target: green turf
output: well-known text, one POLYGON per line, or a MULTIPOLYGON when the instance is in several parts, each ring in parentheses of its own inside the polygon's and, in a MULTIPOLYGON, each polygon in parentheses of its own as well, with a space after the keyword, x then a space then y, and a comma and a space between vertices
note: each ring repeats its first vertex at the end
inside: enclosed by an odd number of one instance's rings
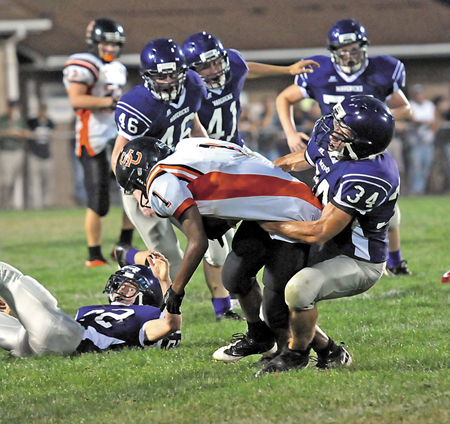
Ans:
MULTIPOLYGON (((253 378, 256 357, 246 358, 233 366, 215 362, 210 358, 213 351, 227 342, 233 333, 245 331, 246 323, 228 322, 216 323, 210 299, 200 269, 189 285, 183 305, 183 342, 179 349, 167 352, 154 349, 88 354, 76 358, 49 356, 24 359, 11 358, 6 352, 0 352, 0 424, 40 423, 150 423, 199 424, 331 423, 362 424, 379 423, 439 424, 450 422, 450 331, 449 284, 440 284, 441 275, 450 268, 450 202, 448 197, 401 198, 402 224, 402 252, 414 274, 410 277, 392 278, 385 277, 367 293, 356 297, 324 302, 319 305, 319 324, 337 341, 345 341, 353 359, 352 367, 319 373, 313 367, 297 372, 253 378)), ((112 264, 103 268, 85 269, 86 250, 83 229, 84 209, 33 212, 0 212, 0 259, 34 276, 54 294, 63 309, 72 315, 80 305, 100 302, 107 277, 116 269, 112 264)), ((120 211, 114 208, 104 222, 105 254, 109 252, 119 233, 120 211)))

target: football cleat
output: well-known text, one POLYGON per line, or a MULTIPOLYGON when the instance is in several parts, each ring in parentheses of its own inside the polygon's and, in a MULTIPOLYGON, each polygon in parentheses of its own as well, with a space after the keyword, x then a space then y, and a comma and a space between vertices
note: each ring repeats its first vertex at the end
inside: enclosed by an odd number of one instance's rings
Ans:
POLYGON ((114 254, 120 268, 121 268, 129 264, 126 258, 127 252, 132 248, 128 245, 124 243, 119 243, 115 246, 114 250, 114 254))
POLYGON ((227 309, 223 314, 216 315, 216 321, 221 322, 219 321, 228 320, 245 321, 245 318, 242 317, 237 313, 231 309, 227 309))
POLYGON ((324 370, 341 366, 348 366, 352 364, 352 359, 350 355, 346 349, 342 346, 338 346, 332 351, 327 352, 327 354, 323 355, 318 355, 316 367, 324 370))
POLYGON ((299 370, 307 367, 309 363, 309 353, 302 353, 289 349, 286 345, 283 349, 280 354, 276 356, 267 363, 264 368, 255 373, 255 378, 268 373, 283 372, 293 370, 299 370))
POLYGON ((448 271, 442 276, 441 283, 450 283, 450 270, 448 271))
POLYGON ((106 260, 102 259, 95 259, 91 260, 86 260, 85 265, 87 268, 91 268, 95 267, 104 266, 107 264, 106 260))
POLYGON ((218 361, 222 361, 226 363, 234 363, 247 356, 258 354, 269 355, 275 353, 277 349, 277 345, 274 339, 264 341, 260 342, 248 336, 248 334, 237 333, 232 336, 231 343, 216 350, 213 355, 213 358, 218 361))
POLYGON ((395 276, 408 275, 412 275, 412 272, 408 269, 406 260, 402 260, 401 262, 396 265, 392 267, 387 266, 385 272, 386 276, 395 276))

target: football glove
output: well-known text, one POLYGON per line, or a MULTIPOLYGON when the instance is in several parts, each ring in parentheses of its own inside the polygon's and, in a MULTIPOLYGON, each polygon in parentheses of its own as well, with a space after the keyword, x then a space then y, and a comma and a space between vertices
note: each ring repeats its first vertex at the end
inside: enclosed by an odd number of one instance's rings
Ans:
POLYGON ((179 315, 181 314, 180 307, 185 294, 184 289, 181 294, 177 294, 172 288, 172 285, 167 291, 164 297, 164 301, 162 306, 161 307, 161 311, 163 311, 165 307, 169 313, 179 315))

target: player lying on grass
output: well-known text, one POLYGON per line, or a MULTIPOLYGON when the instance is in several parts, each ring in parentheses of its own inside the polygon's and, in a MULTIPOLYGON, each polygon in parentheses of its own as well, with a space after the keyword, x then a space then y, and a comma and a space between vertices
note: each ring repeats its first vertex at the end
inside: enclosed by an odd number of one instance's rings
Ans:
POLYGON ((164 294, 170 286, 169 267, 167 259, 155 250, 148 259, 149 267, 141 265, 130 265, 120 269, 108 279, 104 292, 108 293, 110 304, 85 306, 79 309, 74 319, 58 308, 57 301, 45 287, 32 277, 24 274, 7 263, 0 262, 0 296, 5 300, 0 303, 0 333, 0 347, 10 352, 13 356, 22 357, 52 353, 57 354, 81 353, 128 347, 159 347, 167 349, 177 346, 181 340, 181 315, 173 315, 160 309, 164 294))

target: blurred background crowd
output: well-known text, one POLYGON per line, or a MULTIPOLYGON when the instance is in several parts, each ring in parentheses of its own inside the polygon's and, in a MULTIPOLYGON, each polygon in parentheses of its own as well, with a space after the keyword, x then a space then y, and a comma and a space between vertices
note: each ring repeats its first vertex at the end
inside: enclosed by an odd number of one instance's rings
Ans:
MULTIPOLYGON (((330 24, 339 19, 352 17, 361 20, 365 25, 371 40, 370 54, 389 54, 403 61, 408 76, 404 92, 412 104, 413 118, 398 123, 396 136, 389 149, 398 162, 402 177, 401 192, 403 196, 450 194, 450 29, 449 23, 450 9, 447 1, 431 0, 384 2, 385 7, 369 0, 332 0, 325 5, 311 0, 271 2, 263 5, 256 0, 245 2, 231 1, 236 7, 223 7, 224 2, 213 0, 207 9, 201 0, 179 0, 176 10, 166 2, 158 1, 147 4, 133 0, 127 3, 99 1, 94 3, 80 0, 77 12, 69 2, 36 0, 31 8, 26 0, 3 0, 0 4, 0 169, 0 209, 36 209, 85 205, 86 199, 83 182, 83 171, 74 153, 74 113, 70 106, 62 81, 62 69, 69 55, 84 49, 84 34, 86 22, 102 15, 120 19, 128 33, 123 62, 129 71, 129 81, 124 92, 141 83, 137 53, 148 40, 160 36, 182 40, 189 34, 203 30, 211 30, 229 48, 237 48, 247 60, 278 64, 289 64, 313 54, 329 54, 323 44, 330 24), (152 20, 151 30, 145 25, 150 15, 152 20), (427 25, 416 26, 419 18, 427 25)), ((238 125, 247 145, 272 160, 290 152, 274 106, 277 95, 294 81, 292 77, 267 77, 258 82, 246 81, 241 100, 243 112, 238 125)), ((320 115, 318 104, 307 98, 294 106, 295 121, 299 131, 309 134, 320 115)), ((120 203, 118 189, 111 178, 112 204, 120 203)))
MULTIPOLYGON (((55 131, 55 125, 49 116, 46 105, 39 106, 35 115, 22 116, 20 103, 9 103, 8 114, 0 116, 0 162, 1 200, 0 204, 2 209, 40 209, 54 206, 56 202, 54 190, 55 184, 54 164, 55 156, 52 152, 61 138, 66 140, 68 164, 70 164, 71 184, 67 189, 70 193, 72 203, 76 205, 85 205, 86 198, 83 171, 74 153, 74 133, 69 126, 55 131)), ((402 196, 445 194, 450 193, 450 93, 443 90, 442 94, 430 96, 423 85, 414 85, 408 95, 413 111, 413 119, 398 124, 396 135, 388 150, 397 159, 402 179, 402 196)), ((239 128, 248 146, 272 160, 289 153, 285 135, 280 124, 275 105, 276 94, 270 97, 263 93, 254 92, 250 94, 244 91, 241 99, 243 112, 239 122, 239 128)), ((318 103, 310 99, 305 99, 294 108, 295 120, 298 130, 310 135, 316 121, 321 116, 318 103)), ((112 177, 111 191, 114 205, 120 203, 119 196, 112 177)))

